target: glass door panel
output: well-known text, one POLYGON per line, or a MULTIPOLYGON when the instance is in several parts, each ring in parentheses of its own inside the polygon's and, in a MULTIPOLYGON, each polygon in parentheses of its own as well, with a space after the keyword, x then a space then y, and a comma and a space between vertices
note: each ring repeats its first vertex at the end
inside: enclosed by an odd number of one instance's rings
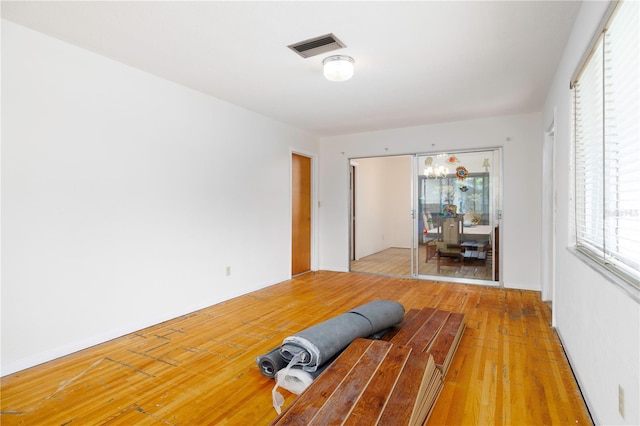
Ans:
POLYGON ((416 191, 416 226, 414 230, 417 247, 415 262, 417 275, 423 278, 437 279, 444 277, 461 281, 474 280, 493 282, 497 280, 497 268, 498 262, 494 261, 496 253, 495 232, 498 223, 496 219, 499 183, 499 174, 493 171, 499 164, 499 150, 473 152, 445 153, 418 155, 416 159, 415 185, 416 191))

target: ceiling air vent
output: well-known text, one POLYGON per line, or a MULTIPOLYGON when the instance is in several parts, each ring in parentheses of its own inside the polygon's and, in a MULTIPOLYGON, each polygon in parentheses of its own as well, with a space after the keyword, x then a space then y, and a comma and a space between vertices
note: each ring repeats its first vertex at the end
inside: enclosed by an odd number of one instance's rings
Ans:
POLYGON ((331 33, 329 34, 317 37, 287 46, 302 57, 306 58, 331 51, 346 47, 340 40, 331 33))

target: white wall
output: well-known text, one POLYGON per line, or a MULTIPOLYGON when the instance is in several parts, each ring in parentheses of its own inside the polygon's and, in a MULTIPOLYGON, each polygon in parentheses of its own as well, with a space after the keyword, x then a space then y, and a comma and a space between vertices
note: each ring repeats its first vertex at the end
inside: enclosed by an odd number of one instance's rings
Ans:
POLYGON ((555 274, 554 320, 583 393, 596 424, 640 424, 640 306, 638 302, 639 292, 627 292, 589 267, 567 248, 573 246, 571 223, 571 176, 572 172, 571 153, 571 97, 569 82, 598 27, 607 6, 607 2, 583 2, 543 112, 543 129, 553 123, 555 110, 556 166, 555 170, 558 205, 555 274), (618 412, 618 385, 624 389, 625 411, 624 419, 618 412))
POLYGON ((356 158, 356 257, 361 258, 391 247, 411 248, 411 219, 410 215, 411 203, 411 157, 407 156, 394 157, 356 158))
POLYGON ((504 218, 501 224, 502 245, 500 250, 503 256, 501 279, 506 287, 540 290, 540 259, 541 165, 543 136, 540 113, 397 129, 325 138, 320 140, 320 192, 321 208, 319 212, 321 233, 320 250, 320 268, 341 271, 348 270, 348 167, 350 158, 430 152, 449 152, 453 150, 476 149, 503 147, 504 179, 504 191, 503 198, 504 218))
POLYGON ((290 275, 290 149, 314 154, 317 141, 311 136, 258 115, 3 20, 2 37, 2 375, 7 374, 123 334, 287 279, 290 275), (231 266, 231 275, 226 277, 226 267, 231 266))
POLYGON ((383 190, 385 194, 384 201, 385 220, 384 237, 390 247, 407 248, 411 247, 412 230, 411 207, 411 156, 402 156, 400 157, 390 157, 385 159, 385 181, 383 186, 383 190))

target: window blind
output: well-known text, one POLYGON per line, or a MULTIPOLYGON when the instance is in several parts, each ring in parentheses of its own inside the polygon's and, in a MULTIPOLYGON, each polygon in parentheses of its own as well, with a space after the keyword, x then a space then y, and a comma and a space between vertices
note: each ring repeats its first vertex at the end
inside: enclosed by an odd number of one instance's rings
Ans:
POLYGON ((576 246, 604 266, 638 286, 640 275, 640 187, 640 131, 639 42, 640 34, 639 3, 634 0, 619 3, 578 76, 572 85, 574 99, 575 207, 576 246))

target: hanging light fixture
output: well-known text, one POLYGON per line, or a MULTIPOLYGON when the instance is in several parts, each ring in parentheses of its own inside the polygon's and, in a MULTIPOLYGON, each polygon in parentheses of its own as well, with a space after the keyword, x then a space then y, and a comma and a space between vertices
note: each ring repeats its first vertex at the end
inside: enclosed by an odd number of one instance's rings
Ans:
POLYGON ((344 55, 334 55, 328 57, 323 60, 323 70, 325 78, 330 81, 345 81, 350 79, 354 73, 354 60, 352 57, 344 55))
MULTIPOLYGON (((434 165, 434 158, 430 156, 425 159, 424 165, 425 163, 424 175, 429 178, 445 178, 449 173, 449 169, 445 166, 439 165, 437 161, 434 165)), ((436 159, 440 159, 444 158, 445 154, 439 154, 436 159)))

